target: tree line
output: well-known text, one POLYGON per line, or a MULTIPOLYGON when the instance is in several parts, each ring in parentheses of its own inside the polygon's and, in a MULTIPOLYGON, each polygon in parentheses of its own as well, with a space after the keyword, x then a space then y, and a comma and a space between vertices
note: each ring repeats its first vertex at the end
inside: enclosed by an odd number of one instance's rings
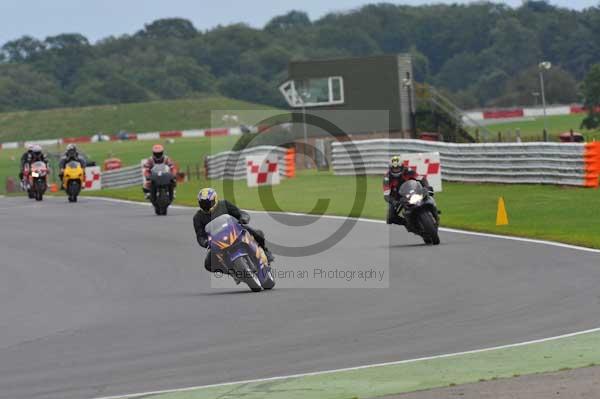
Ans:
POLYGON ((600 62, 600 6, 577 11, 553 6, 544 1, 528 1, 518 8, 483 2, 468 4, 410 6, 386 4, 374 4, 344 13, 332 13, 312 22, 305 12, 295 11, 275 17, 259 30, 240 23, 199 32, 189 20, 179 18, 161 19, 148 24, 134 35, 110 36, 93 44, 81 34, 67 33, 41 39, 25 36, 5 43, 0 50, 0 111, 6 111, 150 101, 160 99, 190 98, 217 94, 280 107, 284 102, 276 87, 287 77, 287 65, 290 60, 359 56, 408 52, 412 53, 416 79, 436 86, 462 107, 533 105, 541 100, 537 65, 541 61, 551 61, 554 67, 545 73, 547 103, 567 103, 585 100, 582 82, 593 65, 600 62))

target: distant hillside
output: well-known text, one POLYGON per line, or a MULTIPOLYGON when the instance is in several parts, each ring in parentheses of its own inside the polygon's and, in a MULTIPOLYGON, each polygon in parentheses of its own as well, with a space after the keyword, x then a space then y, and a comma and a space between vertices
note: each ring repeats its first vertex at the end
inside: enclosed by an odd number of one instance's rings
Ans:
POLYGON ((149 102, 118 105, 52 109, 53 110, 0 113, 0 142, 93 135, 97 133, 112 134, 122 131, 133 132, 145 132, 167 130, 178 130, 211 127, 211 111, 220 110, 239 110, 264 109, 269 107, 221 97, 207 97, 209 98, 149 102))

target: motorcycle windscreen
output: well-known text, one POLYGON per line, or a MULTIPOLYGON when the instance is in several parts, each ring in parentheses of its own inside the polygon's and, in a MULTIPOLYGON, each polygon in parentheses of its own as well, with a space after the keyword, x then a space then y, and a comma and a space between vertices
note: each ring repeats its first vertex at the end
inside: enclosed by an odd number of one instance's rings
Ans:
POLYGON ((151 180, 157 185, 161 186, 166 185, 170 185, 173 177, 169 166, 165 164, 156 164, 151 170, 151 180))
POLYGON ((68 163, 68 167, 72 169, 78 169, 80 167, 80 163, 76 161, 71 161, 68 163))
POLYGON ((31 165, 31 175, 34 177, 43 177, 47 174, 48 170, 46 165, 45 163, 41 161, 37 161, 31 165))
POLYGON ((31 167, 32 170, 40 171, 48 169, 47 168, 45 163, 41 161, 36 161, 38 162, 33 163, 31 167))
MULTIPOLYGON (((216 250, 220 250, 222 251, 234 245, 241 235, 243 231, 237 220, 232 215, 225 214, 214 219, 206 225, 205 230, 208 235, 211 239, 211 247, 216 250)), ((246 254, 244 251, 236 250, 235 253, 231 254, 232 260, 236 259, 238 257, 246 254)))
POLYGON ((422 194, 423 190, 422 186, 418 181, 414 180, 408 180, 402 184, 399 190, 399 194, 401 198, 406 198, 412 194, 422 194))

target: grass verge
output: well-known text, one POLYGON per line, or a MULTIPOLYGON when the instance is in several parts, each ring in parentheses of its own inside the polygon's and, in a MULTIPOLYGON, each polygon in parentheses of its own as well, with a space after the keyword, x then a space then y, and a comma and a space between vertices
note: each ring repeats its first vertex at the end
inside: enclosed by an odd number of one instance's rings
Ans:
MULTIPOLYGON (((502 122, 485 126, 493 136, 487 139, 487 141, 497 141, 498 137, 498 132, 502 133, 503 141, 515 141, 516 137, 515 133, 516 129, 520 130, 522 139, 528 141, 542 141, 543 137, 544 121, 543 117, 536 117, 535 119, 507 122, 502 122)), ((550 141, 559 141, 559 134, 566 132, 572 129, 583 134, 587 141, 596 140, 600 140, 600 130, 588 130, 580 128, 581 122, 585 118, 586 114, 575 114, 573 115, 556 115, 547 117, 547 124, 550 141)), ((475 128, 469 130, 473 133, 475 128)))
POLYGON ((28 111, 4 113, 0 113, 0 142, 21 141, 28 140, 83 136, 90 136, 98 133, 113 134, 123 131, 140 133, 145 132, 207 128, 212 126, 211 112, 215 110, 249 110, 270 108, 265 106, 222 97, 207 97, 203 98, 101 106, 56 109, 40 111, 28 111))
POLYGON ((600 346, 596 344, 600 338, 600 333, 594 332, 566 338, 521 346, 398 364, 345 371, 310 376, 198 389, 189 391, 151 395, 157 399, 220 399, 241 397, 248 399, 330 399, 369 398, 502 378, 591 366, 600 363, 600 346))

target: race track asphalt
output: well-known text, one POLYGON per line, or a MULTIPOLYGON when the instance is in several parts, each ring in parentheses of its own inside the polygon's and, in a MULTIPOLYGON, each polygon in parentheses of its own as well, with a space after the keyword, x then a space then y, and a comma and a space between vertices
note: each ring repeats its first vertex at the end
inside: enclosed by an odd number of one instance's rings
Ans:
MULTIPOLYGON (((196 245, 192 227, 193 209, 171 209, 168 217, 156 217, 150 207, 82 198, 78 204, 67 204, 65 198, 47 198, 41 204, 22 198, 0 198, 0 399, 90 398, 325 370, 470 350, 542 338, 600 326, 600 255, 567 248, 444 232, 440 247, 425 247, 417 237, 381 223, 359 222, 340 243, 320 253, 303 257, 277 254, 277 264, 289 270, 319 268, 333 269, 378 267, 389 268, 389 288, 347 288, 352 282, 316 279, 282 281, 273 291, 253 294, 242 286, 225 289, 211 289, 209 274, 203 268, 204 251, 196 245), (339 288, 307 288, 317 284, 339 288)), ((298 246, 321 240, 344 221, 324 218, 306 226, 285 226, 265 214, 253 214, 252 225, 264 229, 269 239, 279 245, 298 246)), ((287 216, 288 224, 302 224, 315 218, 287 216)))

